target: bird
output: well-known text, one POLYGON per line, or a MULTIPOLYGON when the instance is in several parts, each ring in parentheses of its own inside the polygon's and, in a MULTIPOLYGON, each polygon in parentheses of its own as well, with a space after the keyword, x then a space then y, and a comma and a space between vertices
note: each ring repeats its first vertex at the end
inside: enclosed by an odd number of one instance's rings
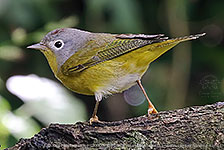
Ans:
POLYGON ((61 28, 48 32, 40 42, 27 47, 27 48, 40 50, 44 54, 48 61, 49 65, 57 79, 66 87, 72 91, 80 94, 89 95, 95 95, 95 99, 96 101, 92 116, 89 121, 91 125, 94 122, 99 122, 97 115, 98 106, 103 97, 117 93, 120 93, 128 89, 137 84, 140 88, 148 102, 148 115, 158 112, 147 95, 141 82, 142 77, 151 63, 163 54, 179 43, 190 40, 193 40, 205 35, 205 33, 198 34, 173 38, 166 37, 164 34, 154 34, 150 35, 142 34, 122 34, 100 33, 96 33, 73 28, 61 28))

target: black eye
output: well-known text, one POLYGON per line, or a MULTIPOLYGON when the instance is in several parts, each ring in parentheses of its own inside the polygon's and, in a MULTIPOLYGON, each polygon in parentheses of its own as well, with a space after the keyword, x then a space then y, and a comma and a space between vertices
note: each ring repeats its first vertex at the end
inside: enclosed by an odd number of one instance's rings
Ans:
POLYGON ((55 42, 54 46, 57 48, 61 48, 63 44, 61 41, 56 41, 58 42, 55 42))

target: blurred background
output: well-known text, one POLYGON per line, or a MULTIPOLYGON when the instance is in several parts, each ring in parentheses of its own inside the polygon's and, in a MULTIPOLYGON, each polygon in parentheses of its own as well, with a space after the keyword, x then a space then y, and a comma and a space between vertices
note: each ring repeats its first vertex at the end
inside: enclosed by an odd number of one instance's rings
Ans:
MULTIPOLYGON (((56 79, 51 71, 45 58, 39 51, 27 49, 27 46, 40 41, 46 33, 56 28, 69 27, 73 27, 94 32, 125 33, 137 33, 152 34, 163 33, 170 37, 174 37, 198 33, 206 32, 208 35, 197 40, 183 43, 177 46, 152 63, 149 69, 143 78, 142 82, 149 96, 156 107, 159 111, 176 109, 189 106, 211 104, 224 99, 224 41, 223 37, 224 25, 224 1, 218 0, 214 1, 208 0, 193 0, 183 1, 177 0, 155 1, 143 0, 139 1, 135 0, 37 0, 0 0, 0 144, 5 148, 13 145, 21 138, 27 138, 32 136, 42 128, 53 122, 66 123, 74 123, 78 121, 84 121, 89 119, 93 110, 95 102, 94 97, 81 95, 72 92, 67 89, 56 79)), ((142 96, 135 102, 129 94, 135 92, 137 96, 141 92, 137 89, 131 89, 131 92, 114 95, 102 101, 99 108, 98 115, 101 120, 110 121, 119 120, 146 114, 147 110, 147 103, 142 96)))

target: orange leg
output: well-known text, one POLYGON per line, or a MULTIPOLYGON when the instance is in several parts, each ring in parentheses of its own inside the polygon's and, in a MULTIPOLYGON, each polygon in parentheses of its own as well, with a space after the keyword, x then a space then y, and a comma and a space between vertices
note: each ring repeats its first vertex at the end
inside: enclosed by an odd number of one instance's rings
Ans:
POLYGON ((96 100, 96 102, 92 116, 89 121, 90 121, 90 125, 91 124, 94 122, 99 122, 98 118, 96 114, 97 114, 98 107, 100 102, 99 100, 96 100))
POLYGON ((152 114, 153 113, 158 113, 158 112, 153 105, 150 100, 145 91, 143 86, 142 85, 140 80, 138 80, 136 81, 138 85, 141 89, 148 102, 149 106, 148 107, 148 115, 152 114))

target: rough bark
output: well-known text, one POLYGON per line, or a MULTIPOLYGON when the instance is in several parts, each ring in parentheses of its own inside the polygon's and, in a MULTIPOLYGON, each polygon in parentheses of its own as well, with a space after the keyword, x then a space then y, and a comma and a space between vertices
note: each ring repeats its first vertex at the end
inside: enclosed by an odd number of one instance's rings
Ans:
POLYGON ((177 110, 160 112, 149 117, 145 116, 123 120, 122 121, 110 122, 94 123, 91 125, 87 122, 79 122, 75 124, 52 124, 47 127, 42 129, 40 132, 30 139, 21 139, 15 146, 8 149, 9 150, 43 150, 51 149, 55 150, 80 149, 224 149, 224 102, 219 102, 212 105, 200 106, 196 106, 177 110))

